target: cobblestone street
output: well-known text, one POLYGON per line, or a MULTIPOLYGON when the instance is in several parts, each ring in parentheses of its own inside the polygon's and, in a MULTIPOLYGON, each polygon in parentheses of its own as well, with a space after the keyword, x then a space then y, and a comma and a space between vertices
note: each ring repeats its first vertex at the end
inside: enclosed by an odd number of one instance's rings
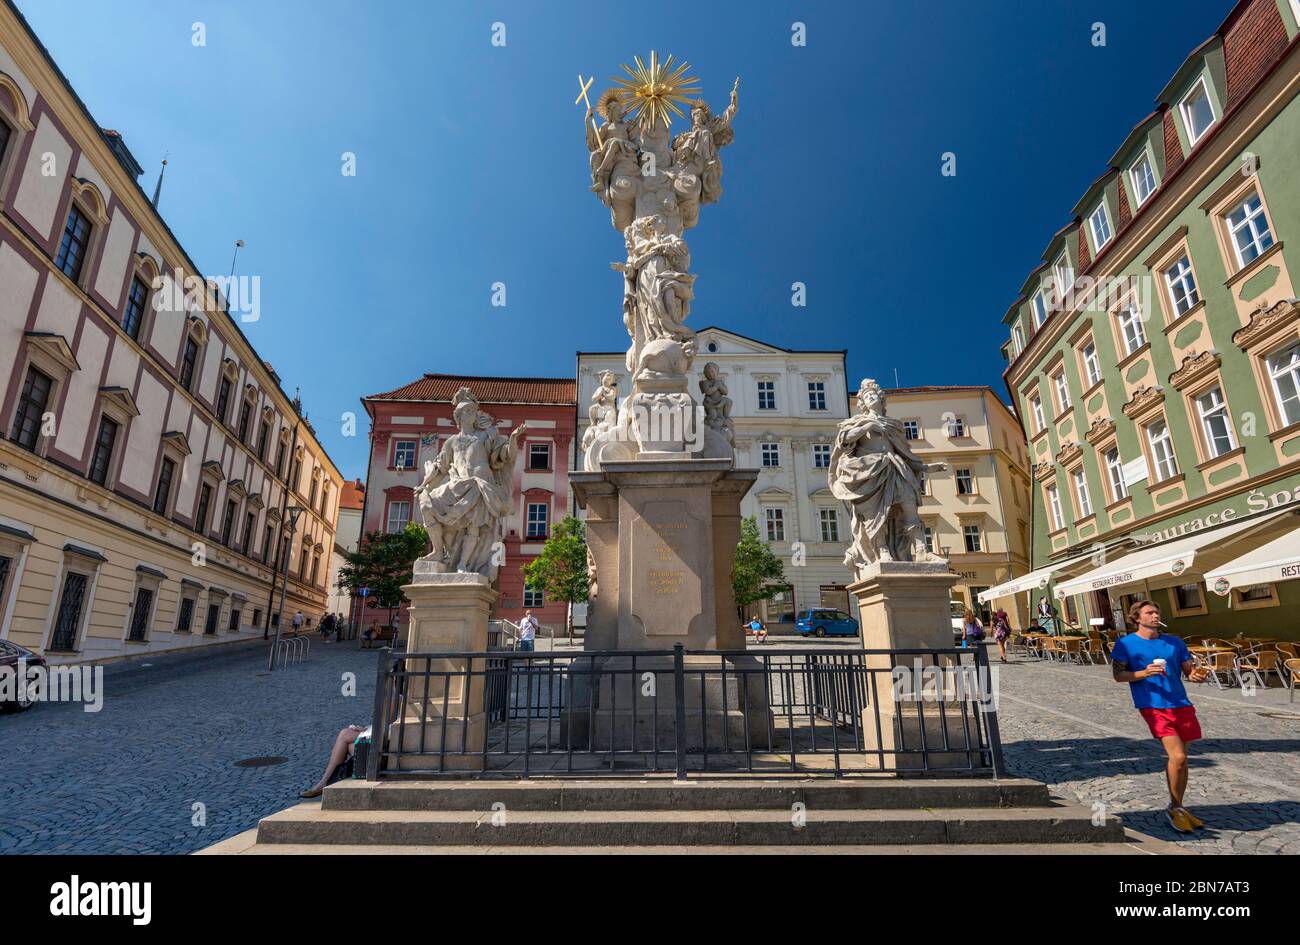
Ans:
POLYGON ((1247 697, 1238 689, 1218 690, 1209 685, 1188 685, 1205 737, 1191 747, 1187 804, 1208 826, 1189 838, 1174 831, 1162 816, 1167 799, 1163 752, 1132 705, 1127 686, 1112 682, 1109 666, 1083 666, 1015 660, 1001 667, 993 650, 994 665, 1001 669, 999 718, 1008 766, 1013 773, 1047 782, 1054 792, 1088 805, 1100 802, 1133 829, 1178 843, 1197 853, 1300 853, 1300 702, 1288 704, 1286 691, 1275 688, 1247 697))
POLYGON ((357 650, 355 643, 325 644, 315 637, 308 661, 268 675, 265 648, 260 642, 217 654, 180 655, 105 667, 103 711, 87 714, 79 704, 42 704, 23 714, 0 716, 0 742, 4 747, 4 776, 0 781, 0 853, 189 853, 254 826, 260 818, 297 802, 298 792, 318 779, 337 731, 347 723, 368 724, 373 698, 376 651, 357 650), (235 762, 255 756, 284 756, 287 763, 257 768, 235 768, 235 762), (355 696, 344 696, 344 673, 355 673, 355 696))
MULTIPOLYGON (((86 714, 80 705, 43 704, 21 715, 0 715, 0 741, 5 747, 5 776, 0 782, 0 853, 188 853, 253 827, 260 818, 297 803, 297 793, 318 777, 333 736, 347 722, 367 723, 373 694, 375 652, 358 650, 355 643, 325 645, 315 638, 308 662, 267 675, 263 645, 243 645, 219 654, 180 655, 106 668, 104 710, 86 714), (253 768, 235 767, 236 761, 257 756, 284 756, 284 764, 253 768), (344 695, 345 673, 355 673, 355 695, 344 695)), ((1000 670, 1000 722, 1010 773, 1044 780, 1059 794, 1089 806, 1099 801, 1131 827, 1202 853, 1299 853, 1300 844, 1300 707, 1276 689, 1247 698, 1237 690, 1191 687, 1206 737, 1193 748, 1188 803, 1210 826, 1190 839, 1176 835, 1161 816, 1165 800, 1163 754, 1132 707, 1126 687, 1111 682, 1108 669, 1014 660, 1000 670)))

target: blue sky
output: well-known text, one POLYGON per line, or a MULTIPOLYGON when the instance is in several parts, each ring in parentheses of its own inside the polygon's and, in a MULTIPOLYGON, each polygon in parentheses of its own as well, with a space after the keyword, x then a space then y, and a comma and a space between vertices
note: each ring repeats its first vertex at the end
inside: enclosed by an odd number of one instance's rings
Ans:
POLYGON ((698 278, 691 325, 716 324, 787 348, 848 349, 849 373, 907 385, 987 383, 1002 393, 1001 318, 1052 234, 1182 61, 1227 16, 1230 0, 841 3, 777 0, 636 3, 289 0, 16 0, 99 123, 119 130, 146 171, 141 181, 151 193, 162 154, 170 154, 160 211, 206 274, 227 274, 235 239, 244 239, 237 272, 261 277, 261 320, 243 328, 292 393, 296 385, 325 446, 346 476, 365 476, 366 424, 345 438, 339 418, 366 394, 390 389, 428 372, 572 376, 577 350, 622 350, 621 277, 608 263, 623 258, 621 238, 589 187, 576 76, 596 74, 592 100, 625 61, 654 49, 690 62, 710 103, 723 108, 734 76, 742 77, 735 143, 724 152, 724 196, 687 235, 698 278), (807 285, 807 307, 791 307, 791 283, 807 285), (807 46, 790 44, 793 22, 806 23, 807 46), (491 285, 505 282, 507 306, 491 306, 491 285), (956 177, 939 173, 946 150, 957 155, 956 177), (344 151, 356 154, 357 176, 340 174, 344 151), (1106 24, 1106 47, 1090 43, 1095 21, 1106 24), (505 23, 505 47, 491 45, 493 22, 505 23), (206 27, 206 47, 190 41, 195 21, 206 27))

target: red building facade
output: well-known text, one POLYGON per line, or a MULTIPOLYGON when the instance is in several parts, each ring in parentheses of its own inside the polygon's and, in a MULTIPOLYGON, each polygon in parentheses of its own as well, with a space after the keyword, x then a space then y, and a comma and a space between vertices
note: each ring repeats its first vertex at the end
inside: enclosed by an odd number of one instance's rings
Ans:
POLYGON ((461 387, 468 387, 505 435, 526 421, 529 428, 522 440, 513 476, 515 509, 505 524, 506 561, 496 583, 500 596, 492 617, 518 621, 530 606, 543 625, 563 629, 566 619, 566 604, 549 602, 541 593, 525 587, 521 569, 540 552, 556 521, 568 513, 570 502, 568 471, 573 463, 576 422, 576 386, 573 378, 489 377, 425 373, 424 377, 391 391, 365 397, 362 401, 371 422, 371 447, 362 532, 398 531, 409 521, 420 522, 414 490, 423 477, 423 463, 436 457, 447 437, 455 433, 451 399, 461 387))

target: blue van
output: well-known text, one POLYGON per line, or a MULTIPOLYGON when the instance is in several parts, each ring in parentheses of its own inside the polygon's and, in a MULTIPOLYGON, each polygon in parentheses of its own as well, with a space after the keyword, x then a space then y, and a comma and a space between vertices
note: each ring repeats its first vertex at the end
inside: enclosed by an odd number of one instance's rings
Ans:
POLYGON ((856 636, 859 631, 858 621, 843 612, 831 609, 817 609, 801 612, 795 623, 796 632, 802 636, 822 637, 836 635, 856 636))

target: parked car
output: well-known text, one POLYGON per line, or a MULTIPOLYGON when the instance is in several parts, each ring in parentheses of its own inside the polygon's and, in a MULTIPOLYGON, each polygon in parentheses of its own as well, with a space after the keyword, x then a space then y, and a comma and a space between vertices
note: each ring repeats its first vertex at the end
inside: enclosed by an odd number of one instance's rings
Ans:
MULTIPOLYGON (((0 673, 17 675, 19 660, 25 660, 27 669, 47 666, 46 659, 17 644, 7 640, 0 640, 0 673)), ((30 708, 35 704, 26 695, 26 679, 19 681, 24 684, 15 686, 16 699, 0 699, 0 711, 23 711, 30 708)), ((9 685, 1 688, 10 689, 9 685)))
POLYGON ((795 622, 795 630, 799 635, 821 637, 836 635, 856 636, 859 632, 858 621, 841 611, 830 609, 817 609, 801 612, 795 622))

